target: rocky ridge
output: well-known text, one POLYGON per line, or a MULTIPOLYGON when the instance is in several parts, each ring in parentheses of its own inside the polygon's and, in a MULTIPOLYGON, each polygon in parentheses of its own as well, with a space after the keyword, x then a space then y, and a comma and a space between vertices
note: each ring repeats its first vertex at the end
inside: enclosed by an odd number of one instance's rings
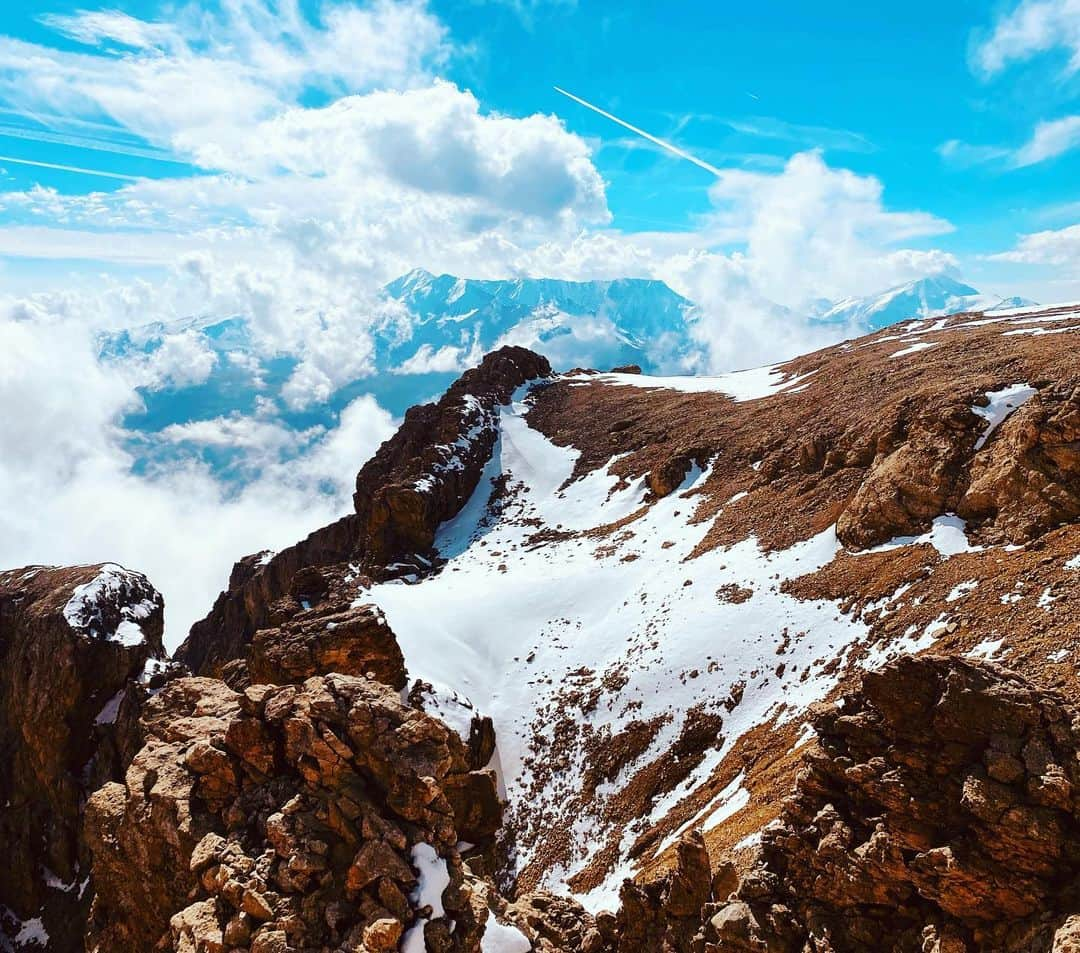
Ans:
MULTIPOLYGON (((103 770, 85 783, 85 832, 72 836, 89 881, 60 950, 85 926, 88 950, 421 950, 511 949, 608 951, 845 950, 949 951, 1070 950, 1075 890, 1075 622, 1080 384, 1066 347, 1077 313, 1062 309, 917 322, 770 369, 690 382, 629 373, 552 375, 543 359, 517 348, 495 352, 436 404, 418 408, 359 475, 354 514, 281 554, 243 559, 214 608, 177 654, 198 677, 170 673, 140 692, 134 667, 118 679, 123 699, 103 770), (967 655, 1022 666, 1030 682, 967 655)), ((154 601, 132 584, 116 606, 81 604, 59 636, 130 648, 136 606, 154 601)), ((15 642, 31 645, 38 621, 15 596, 15 642)), ((57 576, 50 600, 65 609, 84 577, 57 576)), ((40 685, 52 653, 30 666, 40 685)))
POLYGON ((506 347, 489 356, 481 366, 465 373, 438 402, 410 408, 398 432, 361 469, 356 479, 355 512, 277 554, 256 554, 237 562, 226 588, 205 620, 195 625, 175 657, 199 674, 216 674, 226 662, 242 656, 256 630, 279 623, 301 612, 304 605, 325 601, 358 576, 389 577, 431 565, 436 528, 459 511, 475 488, 497 436, 494 408, 506 402, 525 383, 551 374, 546 359, 521 348, 506 347))
POLYGON ((0 574, 0 772, 0 839, 5 859, 0 868, 0 943, 5 932, 27 939, 50 938, 57 949, 75 949, 80 942, 88 904, 89 853, 80 831, 84 799, 102 783, 118 775, 138 738, 132 727, 132 712, 144 688, 140 683, 149 662, 162 659, 163 599, 143 576, 110 564, 65 568, 34 566, 0 574))

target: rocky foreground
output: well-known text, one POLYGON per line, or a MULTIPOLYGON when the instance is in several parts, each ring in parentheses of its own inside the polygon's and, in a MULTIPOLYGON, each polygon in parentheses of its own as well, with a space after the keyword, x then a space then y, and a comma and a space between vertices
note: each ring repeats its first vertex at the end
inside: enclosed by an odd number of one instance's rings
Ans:
POLYGON ((401 429, 358 473, 355 512, 285 551, 241 559, 222 595, 169 662, 161 645, 161 598, 143 577, 113 565, 0 573, 0 842, 12 862, 0 866, 0 949, 72 951, 465 951, 469 953, 693 951, 1080 951, 1080 727, 1075 655, 1080 635, 1080 373, 1075 358, 1075 309, 917 321, 774 368, 709 379, 659 379, 633 373, 553 375, 542 356, 507 347, 461 378, 439 402, 410 410, 401 429))

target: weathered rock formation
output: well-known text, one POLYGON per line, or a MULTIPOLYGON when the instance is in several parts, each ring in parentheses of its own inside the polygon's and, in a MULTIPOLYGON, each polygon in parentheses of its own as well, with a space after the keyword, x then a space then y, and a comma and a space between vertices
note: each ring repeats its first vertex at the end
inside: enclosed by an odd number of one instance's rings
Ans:
POLYGON ((414 928, 440 940, 431 949, 462 950, 476 930, 458 844, 464 838, 481 848, 490 844, 500 819, 492 775, 470 771, 464 743, 441 723, 403 704, 395 691, 371 678, 333 674, 308 678, 301 685, 252 685, 239 694, 217 679, 191 678, 174 681, 148 703, 142 721, 147 740, 122 782, 106 784, 92 796, 87 809, 87 840, 93 855, 95 895, 88 928, 88 950, 115 953, 151 950, 393 950, 403 933, 414 928), (438 917, 423 909, 429 904, 447 911, 438 917), (491 813, 478 815, 474 806, 487 803, 491 813))
POLYGON ((1080 906, 1080 803, 1077 798, 1080 715, 1066 700, 992 664, 929 656, 904 658, 864 677, 862 689, 836 706, 822 706, 812 719, 819 739, 778 822, 764 831, 760 866, 744 877, 733 902, 714 913, 706 927, 707 951, 930 951, 952 953, 1071 950, 1080 906))
POLYGON ((261 629, 254 634, 250 648, 248 668, 250 680, 256 683, 286 684, 299 681, 311 673, 370 674, 379 681, 399 690, 405 686, 406 678, 404 660, 393 633, 377 606, 363 606, 304 610, 277 628, 261 629))
POLYGON ((88 894, 89 856, 80 834, 83 801, 92 790, 119 772, 127 739, 117 737, 118 728, 131 716, 125 709, 125 695, 150 659, 162 658, 163 599, 143 576, 112 564, 68 568, 28 567, 0 574, 0 841, 4 855, 0 868, 0 905, 9 912, 0 921, 0 947, 5 935, 48 936, 58 951, 80 948, 88 894))
POLYGON ((438 525, 457 514, 477 485, 498 435, 497 410, 525 383, 551 374, 547 359, 520 347, 505 347, 486 356, 479 366, 465 373, 438 402, 410 408, 399 431, 359 470, 354 498, 355 512, 275 555, 250 555, 235 565, 226 591, 222 593, 208 617, 194 626, 189 637, 176 653, 177 659, 199 674, 219 674, 227 661, 242 658, 256 630, 280 624, 304 603, 317 607, 341 580, 363 573, 380 577, 431 565, 431 548, 438 525), (305 592, 318 569, 328 570, 320 592, 305 592))
POLYGON ((993 522, 999 539, 1015 543, 1027 542, 1060 525, 1080 519, 1080 388, 1068 386, 1046 388, 1005 422, 995 440, 975 458, 971 471, 970 482, 957 508, 960 515, 976 523, 993 522))

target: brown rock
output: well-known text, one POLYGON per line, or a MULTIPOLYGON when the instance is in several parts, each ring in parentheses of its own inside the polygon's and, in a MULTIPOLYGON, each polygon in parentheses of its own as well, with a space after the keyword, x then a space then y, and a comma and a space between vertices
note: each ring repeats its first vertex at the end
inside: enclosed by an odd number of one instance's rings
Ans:
POLYGON ((452 802, 445 793, 469 778, 467 749, 457 734, 423 713, 405 705, 391 687, 368 678, 331 674, 258 694, 236 693, 216 679, 194 678, 176 680, 149 701, 142 719, 147 741, 129 767, 124 784, 108 784, 91 798, 85 823, 93 856, 95 892, 86 945, 87 953, 140 953, 153 949, 194 950, 250 942, 250 950, 348 948, 391 949, 415 914, 406 895, 417 879, 410 864, 412 846, 424 840, 446 857, 452 886, 443 893, 447 916, 458 925, 453 934, 441 919, 428 925, 433 937, 459 937, 462 944, 477 931, 455 846, 459 839, 452 802), (276 752, 268 772, 247 769, 250 744, 276 752), (214 786, 214 797, 204 796, 206 778, 232 777, 233 789, 214 786))
POLYGON ((364 945, 373 953, 383 953, 396 949, 403 933, 402 923, 396 919, 384 918, 374 922, 364 930, 364 945))
POLYGON ((90 790, 121 774, 123 757, 143 689, 133 683, 149 658, 162 658, 163 600, 144 577, 111 564, 65 568, 29 567, 0 573, 0 750, 4 767, 0 773, 0 842, 4 860, 0 865, 0 904, 24 920, 40 916, 57 949, 79 946, 89 897, 78 889, 90 864, 80 837, 82 806, 90 790), (46 871, 70 888, 59 891, 45 884, 46 871))
MULTIPOLYGON (((720 950, 802 951, 810 935, 828 936, 835 950, 866 950, 888 937, 887 950, 991 951, 1008 953, 1050 948, 1055 927, 1071 911, 1071 891, 1080 884, 1080 859, 1066 845, 1076 843, 1080 827, 1070 796, 1073 780, 1061 765, 1075 766, 1080 745, 1080 717, 1060 696, 1041 690, 998 667, 941 657, 904 657, 865 677, 860 691, 846 698, 842 707, 820 706, 813 717, 819 745, 785 809, 781 824, 763 831, 762 866, 744 875, 738 893, 741 902, 724 906, 706 932, 720 950), (1029 769, 1012 752, 1024 752, 1029 766, 1046 772, 1024 786, 1018 783, 1029 769)), ((1062 949, 1073 927, 1060 926, 1062 949)))
POLYGON ((404 660, 394 635, 381 612, 375 607, 369 605, 322 612, 304 612, 278 628, 257 630, 252 639, 248 669, 251 682, 280 684, 297 683, 311 676, 334 672, 350 675, 372 674, 379 680, 399 690, 404 687, 406 680, 404 660))

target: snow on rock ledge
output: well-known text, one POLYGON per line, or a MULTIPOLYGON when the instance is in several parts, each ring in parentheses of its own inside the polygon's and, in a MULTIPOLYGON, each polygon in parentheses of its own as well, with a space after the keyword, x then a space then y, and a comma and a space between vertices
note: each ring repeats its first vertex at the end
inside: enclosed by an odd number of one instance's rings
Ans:
POLYGON ((163 599, 144 576, 112 563, 101 565, 93 580, 75 586, 62 614, 73 631, 95 638, 118 642, 129 647, 143 643, 147 637, 142 625, 163 611, 163 599))
POLYGON ((53 950, 82 949, 82 929, 90 899, 89 892, 67 886, 85 883, 90 862, 81 834, 83 804, 89 793, 115 773, 128 690, 151 659, 162 659, 163 599, 144 576, 111 564, 61 568, 34 566, 0 573, 0 750, 5 756, 0 778, 0 902, 7 911, 0 919, 0 949, 34 949, 43 936, 53 950))

